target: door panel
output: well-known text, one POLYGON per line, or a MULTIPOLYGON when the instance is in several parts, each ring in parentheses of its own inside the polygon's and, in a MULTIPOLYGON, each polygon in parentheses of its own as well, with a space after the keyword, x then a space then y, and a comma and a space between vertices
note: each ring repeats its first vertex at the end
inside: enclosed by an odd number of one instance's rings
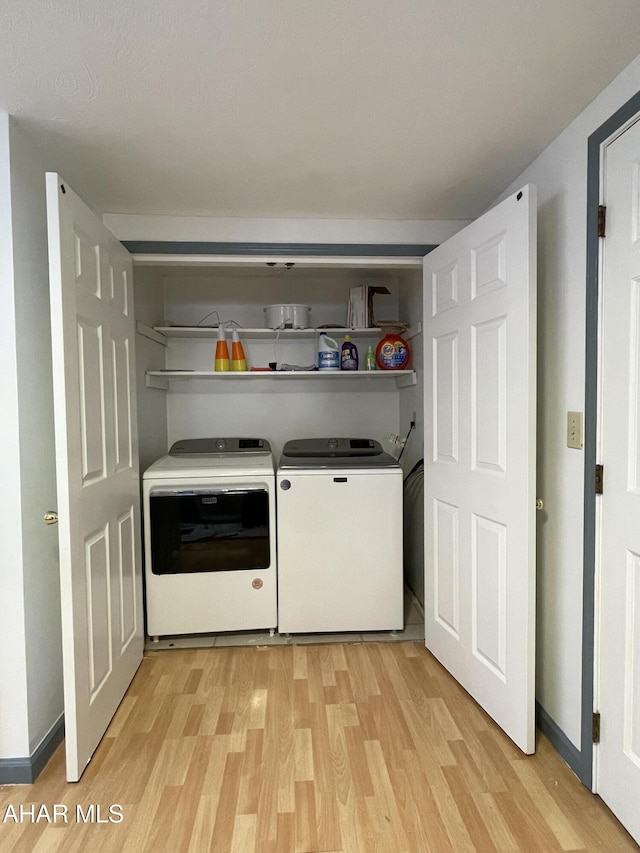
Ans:
POLYGON ((472 446, 472 468, 505 473, 506 385, 506 317, 499 318, 471 327, 471 356, 472 366, 471 389, 472 446))
POLYGON ((132 372, 129 343, 129 338, 116 339, 112 338, 112 357, 114 393, 114 423, 115 467, 116 471, 131 469, 132 463, 132 446, 133 442, 132 429, 133 420, 131 391, 129 379, 132 372))
POLYGON ((434 414, 434 458, 439 462, 448 461, 455 463, 458 459, 458 337, 457 332, 433 339, 434 404, 436 408, 434 414))
POLYGON ((54 174, 47 174, 47 196, 50 264, 56 456, 60 553, 67 773, 69 781, 79 780, 142 659, 143 635, 139 485, 135 412, 134 323, 131 313, 131 261, 127 252, 74 193, 54 174))
POLYGON ((472 518, 472 568, 471 577, 472 599, 472 653, 499 678, 504 682, 506 674, 506 526, 473 513, 472 518))
POLYGON ((459 583, 458 536, 458 508, 436 498, 434 502, 435 522, 435 551, 434 574, 436 613, 435 619, 458 640, 459 637, 460 618, 459 605, 459 583))
POLYGON ((534 187, 523 188, 424 258, 425 406, 425 644, 525 752, 533 752, 535 744, 534 705, 535 593, 535 278, 536 212, 534 187))
POLYGON ((120 587, 120 649, 122 653, 127 645, 133 640, 140 625, 138 606, 140 605, 136 572, 136 520, 135 513, 138 508, 132 505, 117 521, 118 529, 118 579, 120 587))
POLYGON ((640 121, 605 148, 604 193, 607 210, 607 235, 604 242, 601 288, 601 347, 600 454, 605 467, 604 492, 600 499, 599 638, 596 710, 601 712, 601 738, 596 750, 596 790, 638 842, 640 842, 640 814, 636 803, 640 784, 640 500, 639 478, 640 434, 640 234, 640 121))

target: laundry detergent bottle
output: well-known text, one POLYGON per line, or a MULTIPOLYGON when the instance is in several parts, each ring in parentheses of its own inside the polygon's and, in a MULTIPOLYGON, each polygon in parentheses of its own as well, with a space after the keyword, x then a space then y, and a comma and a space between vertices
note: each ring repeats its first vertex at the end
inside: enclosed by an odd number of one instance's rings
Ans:
POLYGON ((410 348, 406 341, 396 332, 389 332, 379 343, 376 350, 376 360, 379 368, 383 370, 400 370, 405 369, 408 365, 410 357, 410 348))
POLYGON ((319 370, 329 370, 336 371, 340 370, 340 349, 338 343, 333 339, 327 336, 326 332, 320 332, 318 339, 318 366, 319 370))
POLYGON ((341 370, 346 371, 358 371, 358 351, 356 346, 351 340, 350 335, 345 335, 341 350, 341 370))

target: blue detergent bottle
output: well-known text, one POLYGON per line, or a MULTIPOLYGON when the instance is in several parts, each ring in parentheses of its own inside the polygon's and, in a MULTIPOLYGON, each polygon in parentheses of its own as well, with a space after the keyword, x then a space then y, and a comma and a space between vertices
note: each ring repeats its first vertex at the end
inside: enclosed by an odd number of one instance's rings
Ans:
POLYGON ((358 353, 357 348, 351 340, 349 335, 345 335, 341 350, 341 369, 343 370, 358 371, 358 353))

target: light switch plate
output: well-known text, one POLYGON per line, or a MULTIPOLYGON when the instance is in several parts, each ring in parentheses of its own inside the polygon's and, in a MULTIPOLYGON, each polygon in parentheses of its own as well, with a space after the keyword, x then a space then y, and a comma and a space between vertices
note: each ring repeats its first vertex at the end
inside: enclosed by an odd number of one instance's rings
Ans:
POLYGON ((568 412, 567 417, 567 447, 577 449, 582 449, 583 445, 583 416, 582 412, 568 412))

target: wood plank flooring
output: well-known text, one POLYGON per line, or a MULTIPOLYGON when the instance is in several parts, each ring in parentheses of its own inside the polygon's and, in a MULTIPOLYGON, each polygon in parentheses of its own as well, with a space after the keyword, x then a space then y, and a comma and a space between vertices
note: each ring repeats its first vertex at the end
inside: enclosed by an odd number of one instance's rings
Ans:
POLYGON ((0 853, 144 851, 239 853, 365 853, 491 851, 630 851, 638 848, 603 804, 582 786, 541 735, 535 757, 525 757, 475 704, 420 643, 363 643, 355 644, 220 648, 148 652, 119 710, 80 783, 69 784, 64 781, 64 752, 61 746, 34 785, 0 788, 0 853), (35 816, 43 803, 50 815, 67 813, 67 821, 25 820, 19 824, 6 815, 33 807, 35 816), (86 816, 90 805, 100 806, 101 823, 77 821, 78 805, 86 816))

